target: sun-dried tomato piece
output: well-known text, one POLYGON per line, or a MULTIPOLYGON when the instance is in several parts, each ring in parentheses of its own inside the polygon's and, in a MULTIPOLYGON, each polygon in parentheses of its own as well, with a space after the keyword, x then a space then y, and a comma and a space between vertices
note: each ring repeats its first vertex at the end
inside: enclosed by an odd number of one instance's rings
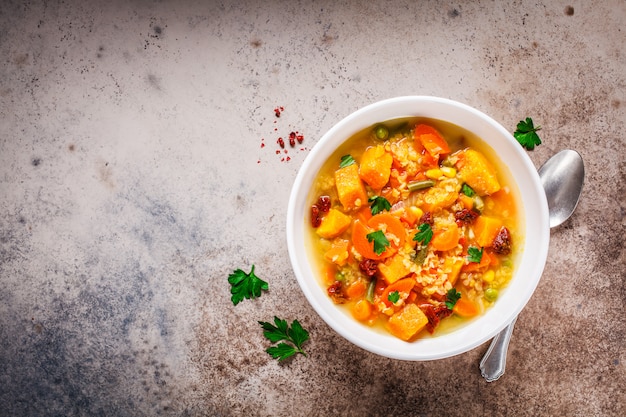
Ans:
POLYGON ((319 227, 321 223, 320 210, 318 206, 314 204, 314 205, 311 206, 311 224, 313 228, 315 228, 319 227))
POLYGON ((317 203, 316 204, 322 213, 326 213, 330 210, 331 204, 331 200, 329 196, 320 196, 317 203))
POLYGON ((338 304, 342 304, 346 302, 346 298, 342 291, 342 284, 340 281, 336 281, 327 288, 327 292, 330 298, 332 299, 334 303, 338 304))
POLYGON ((449 309, 444 305, 437 306, 429 303, 425 303, 418 306, 424 313, 428 319, 428 323, 425 328, 432 334, 442 319, 447 317, 452 314, 452 310, 449 309))
POLYGON ((374 276, 377 271, 377 268, 378 262, 374 260, 370 259, 364 259, 359 263, 359 267, 362 272, 369 277, 374 276))
POLYGON ((499 231, 494 240, 492 246, 494 252, 498 254, 505 255, 510 253, 511 249, 511 236, 509 231, 506 227, 502 227, 499 231))
POLYGON ((419 223, 421 224, 426 223, 432 226, 434 223, 434 221, 430 212, 425 212, 421 217, 419 223))
POLYGON ((474 210, 473 210, 465 208, 456 212, 455 213, 455 218, 458 225, 460 222, 460 225, 465 224, 469 225, 473 223, 479 215, 479 213, 474 210))

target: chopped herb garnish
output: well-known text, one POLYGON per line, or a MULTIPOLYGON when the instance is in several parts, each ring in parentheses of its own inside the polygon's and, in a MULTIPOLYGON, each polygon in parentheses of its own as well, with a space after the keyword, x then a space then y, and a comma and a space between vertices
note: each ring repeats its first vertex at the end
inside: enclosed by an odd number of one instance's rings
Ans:
POLYGON ((475 191, 468 185, 464 183, 462 186, 461 190, 463 193, 464 194, 469 197, 473 197, 475 195, 475 191))
POLYGON ((535 146, 537 146, 542 143, 540 138, 536 132, 542 128, 539 126, 535 127, 533 121, 530 117, 525 118, 527 119, 521 121, 517 124, 517 128, 513 135, 520 145, 528 150, 533 150, 535 146))
POLYGON ((341 161, 339 167, 342 168, 346 167, 355 163, 355 162, 354 158, 350 155, 349 154, 341 157, 341 161))
POLYGON ((228 281, 231 285, 231 300, 235 306, 245 298, 249 299, 261 296, 261 290, 269 291, 268 283, 257 277, 254 272, 255 265, 252 265, 250 273, 246 274, 243 270, 238 269, 228 276, 228 281))
POLYGON ((382 254, 390 244, 389 240, 386 237, 384 233, 380 230, 373 232, 366 235, 368 242, 373 242, 373 248, 374 252, 378 255, 382 254))
POLYGON ((461 295, 454 287, 447 292, 445 305, 448 309, 452 310, 457 301, 461 298, 461 295))
POLYGON ((275 325, 271 323, 259 321, 264 331, 264 336, 273 343, 280 342, 278 345, 267 348, 266 352, 271 355, 274 359, 281 361, 298 353, 302 354, 306 357, 306 354, 302 348, 303 343, 307 341, 309 337, 309 333, 303 329, 299 322, 295 319, 291 325, 291 329, 288 325, 286 320, 282 320, 274 316, 274 321, 275 325))
POLYGON ((429 223, 423 223, 418 226, 418 231, 414 236, 413 240, 418 242, 425 247, 431 240, 433 236, 433 232, 429 223))
POLYGON ((388 295, 388 301, 389 301, 394 304, 399 301, 400 296, 398 290, 391 292, 388 295))
POLYGON ((474 247, 469 247, 468 250, 468 256, 467 258, 469 262, 471 262, 480 263, 482 259, 484 248, 478 249, 480 248, 474 247))
POLYGON ((391 204, 385 197, 376 196, 368 199, 369 204, 370 202, 370 207, 372 215, 375 215, 383 211, 387 210, 387 211, 391 209, 391 204))

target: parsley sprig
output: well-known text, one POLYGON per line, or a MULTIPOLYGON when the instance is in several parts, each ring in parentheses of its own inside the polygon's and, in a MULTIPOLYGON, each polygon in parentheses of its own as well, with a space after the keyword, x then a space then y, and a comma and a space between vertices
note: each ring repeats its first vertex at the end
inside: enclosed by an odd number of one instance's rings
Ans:
POLYGON ((456 303, 461 297, 461 294, 454 288, 452 288, 447 292, 445 304, 448 309, 452 310, 456 303))
POLYGON ((377 230, 366 235, 368 242, 373 242, 373 250, 377 255, 381 255, 386 249, 386 248, 390 246, 390 242, 389 241, 381 230, 377 230))
POLYGON ((393 291, 388 294, 388 301, 389 301, 394 304, 398 302, 400 297, 400 296, 398 291, 393 291))
POLYGON ((306 352, 302 349, 302 345, 309 339, 309 334, 301 325, 298 320, 294 320, 290 327, 286 321, 274 316, 274 324, 267 322, 258 321, 264 330, 263 335, 273 343, 281 342, 277 345, 266 348, 266 352, 274 358, 280 361, 284 360, 299 353, 306 356, 306 352))
POLYGON ((252 265, 250 273, 246 273, 240 269, 235 270, 232 274, 229 275, 228 280, 231 286, 231 300, 235 306, 245 298, 249 299, 261 296, 262 290, 269 291, 269 284, 256 276, 254 272, 255 266, 252 265))
POLYGON ((470 247, 468 249, 468 256, 467 258, 469 262, 471 262, 480 263, 482 259, 484 248, 470 247))
POLYGON ((418 242, 425 247, 431 240, 433 236, 433 232, 431 227, 429 223, 423 223, 418 226, 418 231, 413 238, 413 240, 418 242))
POLYGON ((542 143, 540 138, 537 133, 541 128, 541 126, 534 126, 533 120, 529 117, 525 118, 527 119, 521 121, 517 124, 517 128, 513 135, 518 142, 525 148, 528 150, 533 150, 534 148, 542 143))
POLYGON ((375 215, 386 210, 389 211, 392 207, 390 203, 386 198, 379 196, 369 197, 368 201, 370 204, 370 208, 372 215, 375 215))
POLYGON ((465 196, 472 197, 475 195, 475 191, 468 185, 465 183, 464 183, 461 190, 465 196))

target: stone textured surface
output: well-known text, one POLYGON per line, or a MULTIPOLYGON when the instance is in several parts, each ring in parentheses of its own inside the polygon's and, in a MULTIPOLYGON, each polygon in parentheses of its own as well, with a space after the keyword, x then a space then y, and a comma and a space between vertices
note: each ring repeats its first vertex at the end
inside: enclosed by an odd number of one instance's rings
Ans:
POLYGON ((411 415, 418 416, 621 416, 626 415, 624 239, 625 214, 626 2, 618 0, 596 2, 570 1, 368 1, 67 1, 3 1, 0 5, 0 408, 0 416, 148 415, 205 416, 411 415), (572 148, 583 154, 587 173, 582 199, 572 219, 552 232, 549 258, 538 289, 516 324, 505 377, 488 384, 479 375, 478 364, 488 345, 443 361, 418 363, 389 360, 357 349, 332 331, 308 305, 291 272, 284 235, 287 199, 297 170, 316 140, 334 123, 361 106, 383 98, 412 94, 436 95, 459 100, 479 108, 513 130, 518 120, 530 115, 541 125, 544 144, 529 154, 537 167, 559 149, 572 148), (262 351, 267 345, 256 322, 276 315, 300 321, 311 333, 307 356, 280 365, 262 351), (259 299, 232 307, 226 278, 232 270, 253 265, 272 290, 259 299), (304 136, 302 147, 277 156, 276 139, 296 130, 304 136), (280 119, 273 115, 276 106, 285 107, 280 119))

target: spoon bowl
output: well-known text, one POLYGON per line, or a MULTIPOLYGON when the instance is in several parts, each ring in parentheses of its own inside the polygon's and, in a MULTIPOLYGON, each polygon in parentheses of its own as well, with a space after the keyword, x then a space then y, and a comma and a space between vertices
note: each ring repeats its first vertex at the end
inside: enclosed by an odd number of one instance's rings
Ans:
MULTIPOLYGON (((549 210, 549 220, 550 228, 554 228, 562 224, 572 215, 576 208, 581 194, 584 181, 584 166, 582 158, 578 152, 571 150, 563 150, 556 154, 547 161, 543 165, 538 171, 547 199, 549 210)), ((480 364, 481 375, 489 382, 499 379, 504 373, 505 369, 508 346, 517 316, 511 323, 495 336, 480 364)))
POLYGON ((551 228, 557 227, 567 220, 575 210, 579 200, 584 180, 584 166, 582 158, 579 153, 573 150, 563 150, 558 153, 548 160, 538 171, 540 179, 546 194, 549 210, 549 222, 551 228))

